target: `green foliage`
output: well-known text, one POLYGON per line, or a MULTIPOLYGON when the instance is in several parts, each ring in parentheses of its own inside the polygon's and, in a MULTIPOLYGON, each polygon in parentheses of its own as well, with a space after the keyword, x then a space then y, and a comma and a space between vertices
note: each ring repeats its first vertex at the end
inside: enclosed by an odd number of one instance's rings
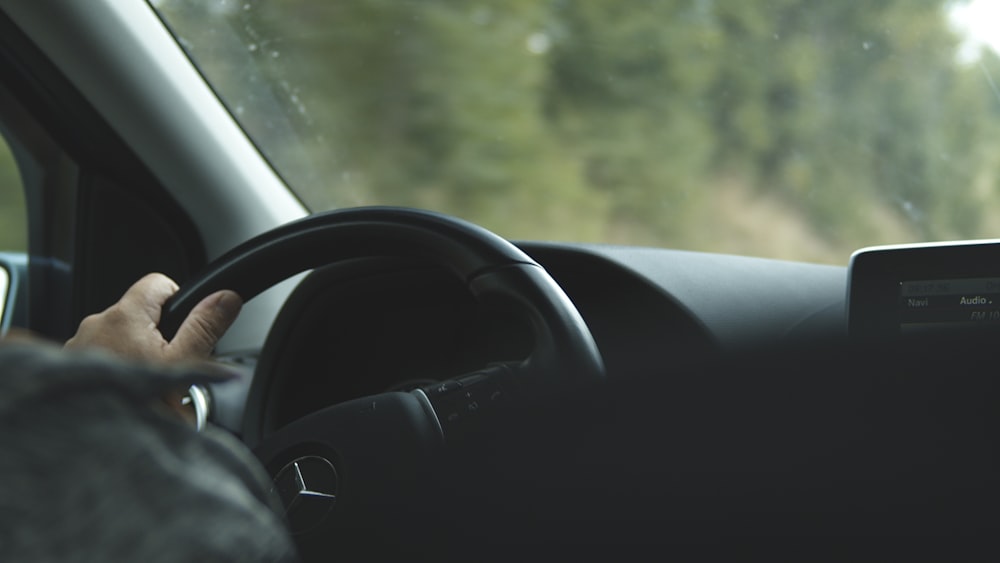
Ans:
POLYGON ((0 250, 27 251, 27 232, 25 199, 19 173, 14 158, 5 142, 0 137, 0 250))
POLYGON ((313 209, 379 203, 428 207, 469 218, 510 237, 638 243, 841 263, 859 246, 930 239, 987 237, 1000 235, 1000 95, 989 81, 1000 82, 1000 60, 988 52, 973 64, 957 60, 958 38, 948 25, 945 0, 872 0, 861 2, 810 0, 479 0, 230 1, 160 0, 158 6, 222 97, 271 161, 313 209))

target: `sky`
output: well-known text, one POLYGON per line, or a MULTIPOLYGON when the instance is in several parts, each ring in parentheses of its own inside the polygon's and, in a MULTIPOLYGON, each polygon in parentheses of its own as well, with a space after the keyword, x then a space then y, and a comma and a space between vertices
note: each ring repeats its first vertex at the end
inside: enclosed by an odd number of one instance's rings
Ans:
POLYGON ((956 29, 967 34, 967 39, 959 54, 959 59, 970 62, 978 59, 977 54, 982 47, 992 48, 995 52, 1000 53, 1000 0, 970 0, 964 3, 956 3, 955 7, 951 9, 951 19, 956 29))

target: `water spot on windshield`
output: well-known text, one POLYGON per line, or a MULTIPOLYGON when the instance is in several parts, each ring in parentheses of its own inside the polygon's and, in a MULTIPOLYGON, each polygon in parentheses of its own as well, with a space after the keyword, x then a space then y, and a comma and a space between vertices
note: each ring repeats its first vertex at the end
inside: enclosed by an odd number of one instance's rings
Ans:
POLYGON ((551 41, 547 34, 540 32, 530 34, 526 40, 526 47, 529 52, 538 55, 544 54, 549 51, 551 45, 551 41))
POLYGON ((212 2, 208 2, 207 6, 211 13, 222 16, 231 15, 238 10, 237 3, 231 0, 215 0, 212 2))
POLYGON ((864 50, 870 50, 874 44, 870 41, 865 41, 861 43, 864 50))
POLYGON ((923 214, 917 206, 908 200, 902 200, 901 205, 903 211, 909 220, 915 223, 921 222, 923 218, 923 214))

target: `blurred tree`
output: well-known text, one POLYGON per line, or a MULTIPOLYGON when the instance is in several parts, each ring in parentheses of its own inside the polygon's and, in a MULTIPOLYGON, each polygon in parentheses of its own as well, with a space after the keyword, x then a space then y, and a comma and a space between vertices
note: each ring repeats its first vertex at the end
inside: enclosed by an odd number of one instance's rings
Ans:
POLYGON ((713 131, 702 93, 708 87, 720 40, 709 19, 698 13, 697 4, 683 0, 643 3, 640 10, 634 4, 602 0, 586 2, 553 2, 550 27, 554 43, 544 108, 561 141, 582 163, 583 176, 579 180, 612 199, 610 225, 615 233, 627 232, 629 237, 649 240, 680 239, 689 228, 686 211, 706 190, 702 181, 713 149, 713 131))
POLYGON ((434 208, 474 220, 508 236, 640 243, 842 262, 860 245, 916 240, 994 236, 1000 227, 999 100, 989 80, 1000 71, 996 57, 987 53, 973 65, 957 60, 958 37, 948 24, 948 0, 870 0, 862 3, 813 0, 586 0, 398 0, 308 1, 159 0, 158 4, 231 109, 304 200, 316 208, 383 203, 434 208), (767 207, 756 211, 788 227, 782 230, 741 217, 747 206, 767 207))

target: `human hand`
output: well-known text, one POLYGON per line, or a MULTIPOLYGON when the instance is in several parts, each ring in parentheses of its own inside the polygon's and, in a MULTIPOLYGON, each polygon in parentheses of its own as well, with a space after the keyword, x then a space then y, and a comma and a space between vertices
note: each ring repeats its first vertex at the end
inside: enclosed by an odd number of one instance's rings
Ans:
MULTIPOLYGON (((119 301, 101 313, 90 315, 82 321, 75 335, 64 344, 65 349, 101 348, 124 359, 158 363, 207 360, 218 341, 235 320, 242 307, 242 299, 233 291, 225 290, 214 293, 201 301, 186 318, 171 341, 166 340, 158 328, 164 303, 179 289, 175 282, 163 274, 153 273, 145 276, 130 287, 119 301)), ((170 409, 190 423, 195 424, 196 413, 192 404, 185 401, 188 390, 176 390, 166 394, 162 399, 170 409)))
POLYGON ((82 321, 76 334, 64 344, 67 349, 98 348, 107 350, 125 359, 156 362, 172 362, 207 359, 219 340, 235 320, 242 308, 242 300, 235 292, 227 290, 216 292, 202 300, 190 313, 178 330, 173 340, 168 342, 158 330, 162 307, 179 288, 175 282, 163 274, 153 273, 145 276, 130 287, 119 301, 104 311, 87 317, 82 321))

